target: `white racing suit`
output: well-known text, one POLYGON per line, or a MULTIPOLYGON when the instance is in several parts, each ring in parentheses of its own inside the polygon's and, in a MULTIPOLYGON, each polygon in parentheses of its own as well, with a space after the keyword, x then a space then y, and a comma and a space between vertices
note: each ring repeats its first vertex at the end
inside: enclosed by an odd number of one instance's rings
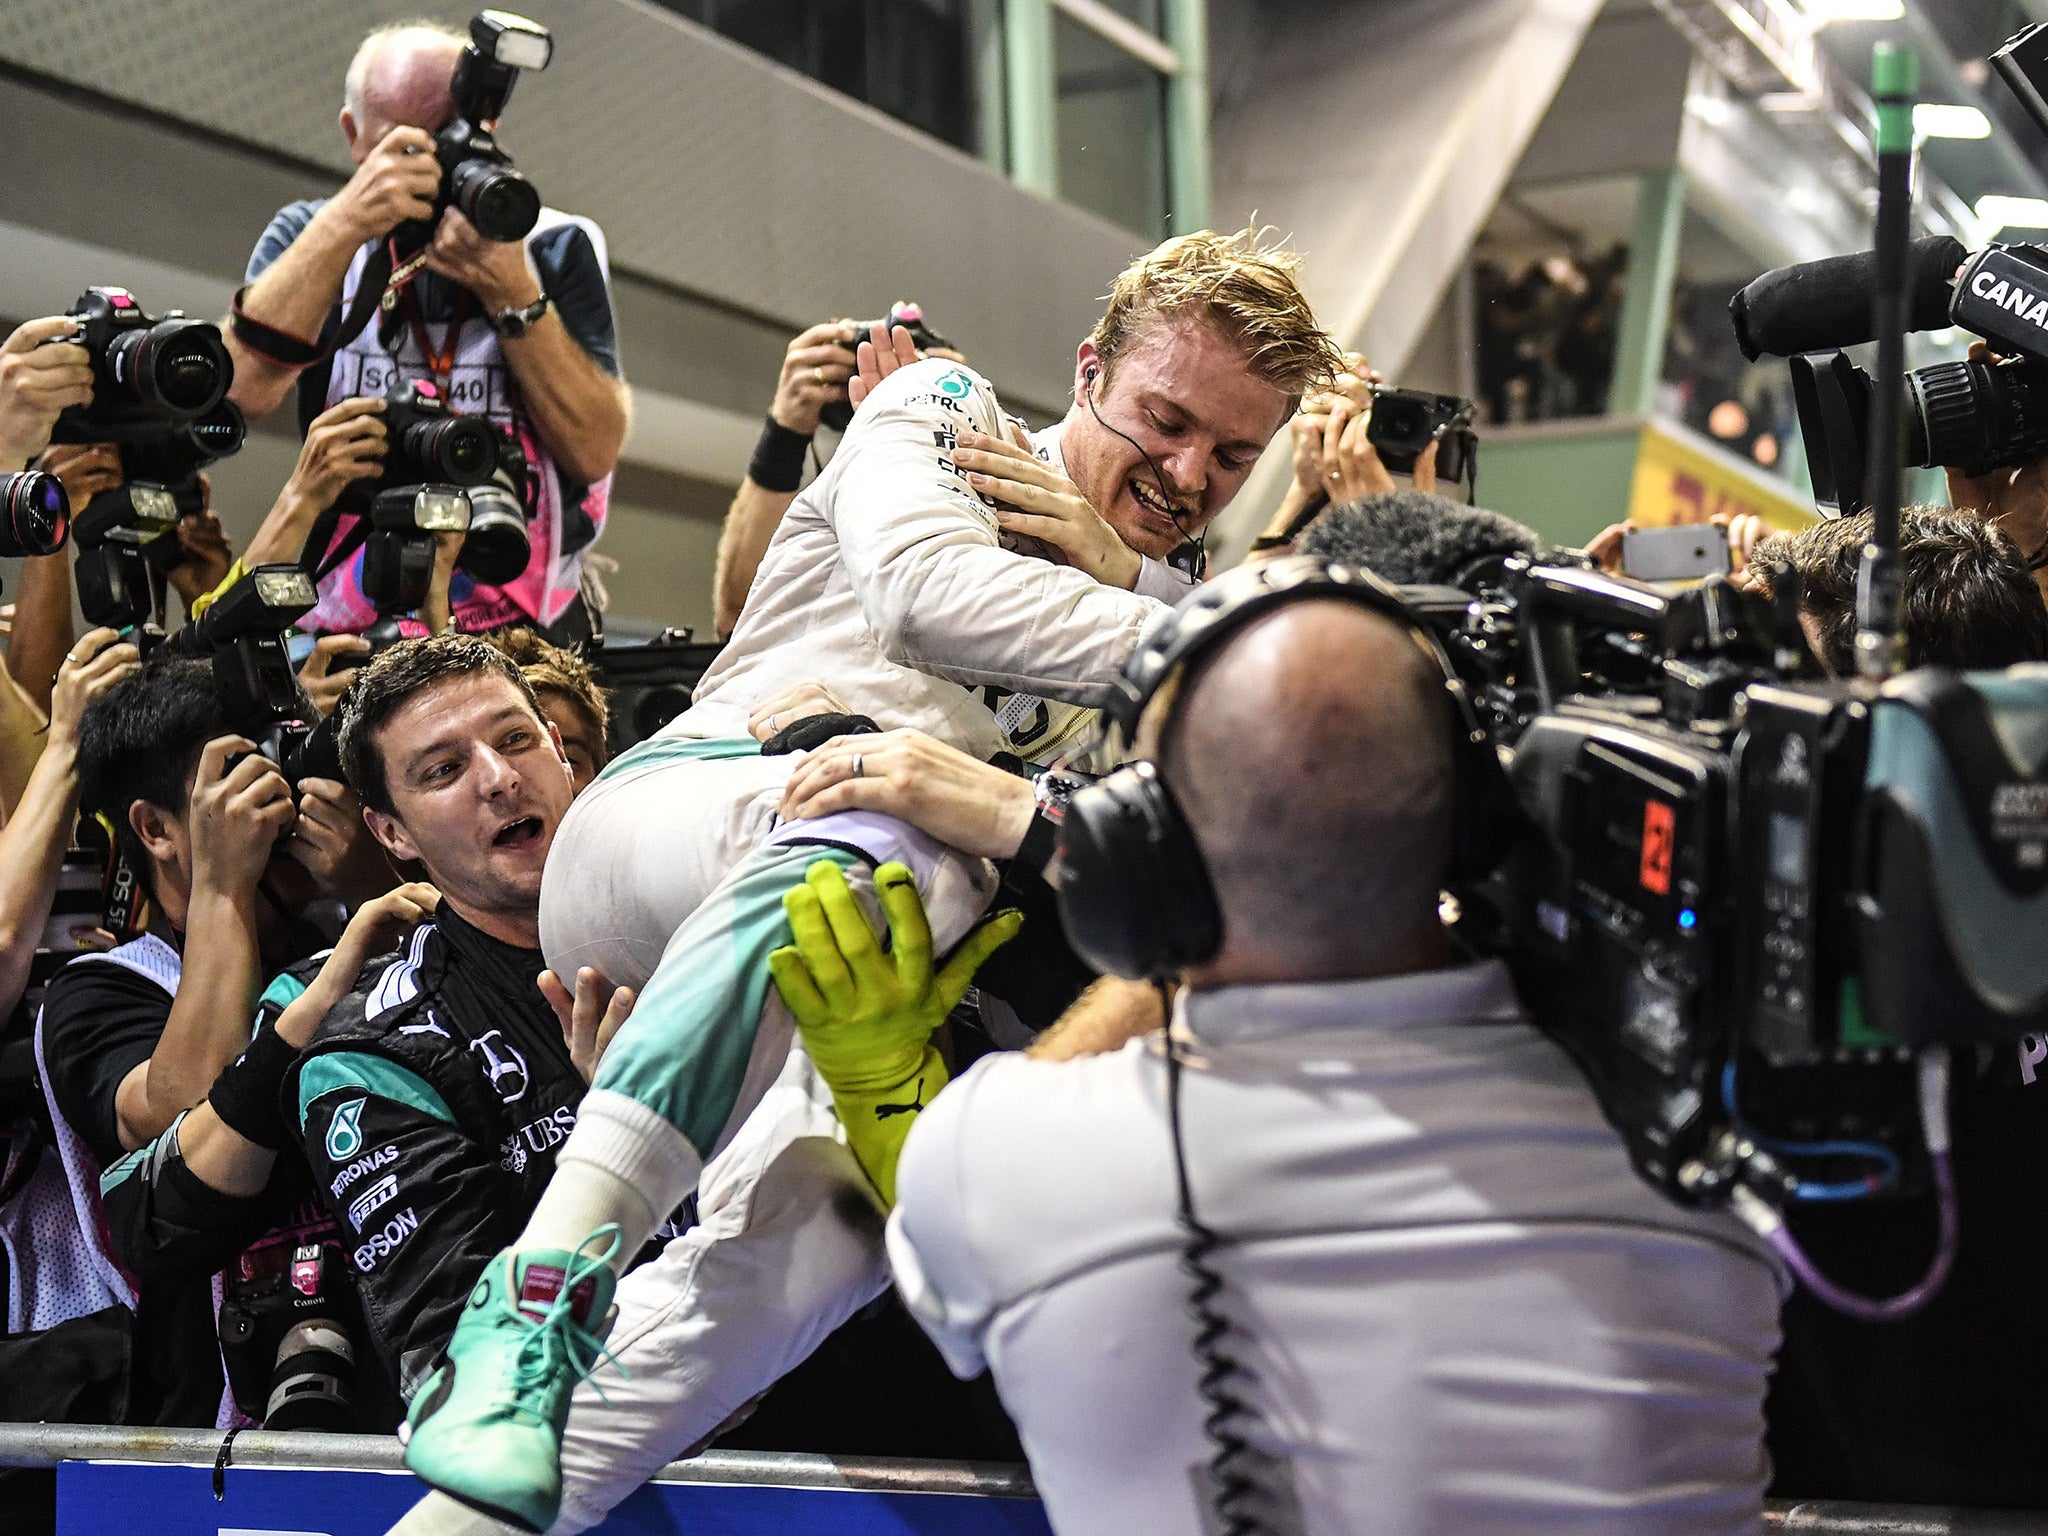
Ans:
MULTIPOLYGON (((701 1223, 619 1284, 609 1364, 577 1390, 564 1441, 565 1498, 557 1531, 580 1531, 772 1384, 888 1283, 880 1210, 839 1129, 829 1093, 793 1040, 793 1025, 765 969, 767 951, 790 940, 780 898, 821 855, 841 863, 872 912, 872 867, 895 857, 914 870, 940 954, 964 936, 995 890, 993 870, 888 817, 858 812, 778 826, 774 811, 794 757, 761 758, 745 727, 753 704, 802 680, 823 680, 848 707, 888 728, 916 727, 984 758, 1008 746, 992 708, 1019 695, 1085 710, 1100 705, 1141 631, 1167 604, 1001 548, 995 519, 949 456, 963 427, 998 436, 1004 420, 988 384, 961 366, 933 360, 898 371, 865 404, 829 467, 793 505, 770 547, 733 640, 683 717, 612 765, 563 820, 548 865, 541 906, 542 948, 558 975, 588 964, 641 993, 635 1012, 609 1047, 562 1156, 583 1157, 634 1183, 655 1210, 670 1210, 696 1186, 701 1223)), ((1149 561, 1144 584, 1170 598, 1186 590, 1185 579, 1149 561)))

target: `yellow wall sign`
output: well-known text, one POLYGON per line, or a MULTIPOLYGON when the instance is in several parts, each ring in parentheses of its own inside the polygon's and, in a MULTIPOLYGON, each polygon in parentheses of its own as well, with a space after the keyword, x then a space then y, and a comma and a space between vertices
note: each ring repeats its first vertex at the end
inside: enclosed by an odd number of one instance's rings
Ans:
POLYGON ((1658 420, 1644 426, 1632 479, 1628 517, 1642 527, 1705 523, 1721 512, 1733 517, 1754 513, 1776 529, 1793 530, 1814 522, 1813 508, 1796 498, 1790 487, 1684 427, 1658 420))

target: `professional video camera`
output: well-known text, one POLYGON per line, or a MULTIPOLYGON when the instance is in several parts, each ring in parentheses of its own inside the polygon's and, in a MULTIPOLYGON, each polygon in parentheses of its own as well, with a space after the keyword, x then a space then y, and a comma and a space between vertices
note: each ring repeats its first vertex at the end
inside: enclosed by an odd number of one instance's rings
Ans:
POLYGON ((1943 1111, 1913 1093, 1913 1063, 1932 1047, 2007 1044, 2048 1027, 2048 737, 2048 666, 1974 675, 1926 668, 1878 684, 1824 680, 1803 639, 1791 580, 1770 600, 1714 576, 1685 591, 1516 556, 1472 589, 1403 589, 1454 662, 1501 757, 1525 833, 1494 876, 1458 893, 1465 934, 1507 955, 1538 1022, 1576 1057, 1644 1178, 1682 1204, 1841 1199, 1889 1191, 1928 1174, 1916 1128, 1925 1123, 1937 1184, 1947 1185, 1943 1111))
MULTIPOLYGON (((878 321, 852 321, 855 330, 854 346, 871 338, 873 327, 879 323, 888 335, 898 326, 908 331, 920 353, 936 348, 951 348, 952 344, 929 327, 918 305, 900 302, 893 305, 887 317, 878 321)), ((849 399, 829 400, 820 410, 820 423, 836 432, 844 432, 851 421, 854 409, 849 399)))
POLYGON ((87 348, 94 373, 94 398, 89 404, 65 409, 54 426, 52 441, 62 443, 122 442, 157 435, 166 423, 192 422, 206 416, 224 401, 234 378, 232 360, 215 324, 185 318, 180 311, 169 311, 160 319, 151 319, 126 289, 94 286, 68 312, 79 323, 76 336, 55 338, 51 344, 75 343, 87 348))
POLYGON ((70 534, 70 509, 68 495, 57 477, 40 471, 32 470, 0 474, 0 557, 13 558, 48 555, 62 548, 70 534))
POLYGON ((552 55, 552 33, 536 22, 509 12, 487 9, 478 13, 470 23, 471 43, 461 51, 451 85, 455 115, 435 136, 435 154, 444 171, 432 221, 403 226, 400 244, 416 248, 427 243, 443 209, 457 207, 485 239, 505 243, 522 240, 538 220, 542 200, 495 138, 494 131, 522 70, 545 70, 552 55))
POLYGON ((255 567, 228 588, 203 614, 162 643, 168 654, 210 660, 229 729, 252 739, 294 786, 309 777, 342 779, 334 719, 321 720, 300 685, 282 637, 318 600, 313 581, 297 564, 281 563, 255 567))
MULTIPOLYGON (((1902 404, 1906 465, 1953 467, 1970 474, 2031 463, 2048 454, 2048 249, 2032 244, 1993 244, 1973 254, 1948 235, 1914 241, 1909 256, 1907 327, 1918 332, 1955 326, 1983 338, 1996 358, 1938 363, 1908 372, 1902 404)), ((1764 274, 1734 296, 1730 309, 1741 351, 1752 361, 1764 353, 1787 356, 1817 502, 1826 513, 1850 512, 1865 504, 1873 380, 1838 349, 1877 339, 1871 296, 1877 273, 1875 252, 1787 266, 1764 274)), ((2044 131, 2048 131, 2048 24, 2037 24, 2010 39, 1991 60, 2044 131)))

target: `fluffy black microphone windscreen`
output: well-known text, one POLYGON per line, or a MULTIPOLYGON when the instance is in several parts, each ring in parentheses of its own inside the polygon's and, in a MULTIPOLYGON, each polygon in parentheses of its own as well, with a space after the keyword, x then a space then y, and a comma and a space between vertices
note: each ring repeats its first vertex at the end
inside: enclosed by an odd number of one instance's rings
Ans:
POLYGON ((1396 585, 1463 585, 1476 570, 1513 555, 1535 555, 1544 545, 1534 530, 1506 516, 1431 493, 1404 488, 1331 507, 1312 523, 1297 542, 1297 552, 1317 556, 1333 563, 1365 568, 1396 585))
MULTIPOLYGON (((1753 362, 1763 353, 1781 356, 1852 346, 1874 340, 1873 302, 1876 280, 1876 253, 1864 252, 1779 268, 1763 274, 1737 293, 1730 303, 1730 314, 1742 354, 1753 362)), ((1951 236, 1930 236, 1912 243, 1909 259, 1910 311, 1907 324, 1910 330, 1940 329, 1948 325, 1952 280, 1969 252, 1951 236)))

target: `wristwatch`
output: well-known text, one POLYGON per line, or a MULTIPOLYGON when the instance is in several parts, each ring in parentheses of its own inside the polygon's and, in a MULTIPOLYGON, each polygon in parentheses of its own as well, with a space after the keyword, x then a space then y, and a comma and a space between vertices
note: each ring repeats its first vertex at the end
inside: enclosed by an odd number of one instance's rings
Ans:
POLYGON ((522 308, 509 308, 501 311, 492 317, 491 323, 498 336, 509 339, 517 339, 524 336, 547 312, 551 303, 550 297, 543 292, 534 302, 522 308))

